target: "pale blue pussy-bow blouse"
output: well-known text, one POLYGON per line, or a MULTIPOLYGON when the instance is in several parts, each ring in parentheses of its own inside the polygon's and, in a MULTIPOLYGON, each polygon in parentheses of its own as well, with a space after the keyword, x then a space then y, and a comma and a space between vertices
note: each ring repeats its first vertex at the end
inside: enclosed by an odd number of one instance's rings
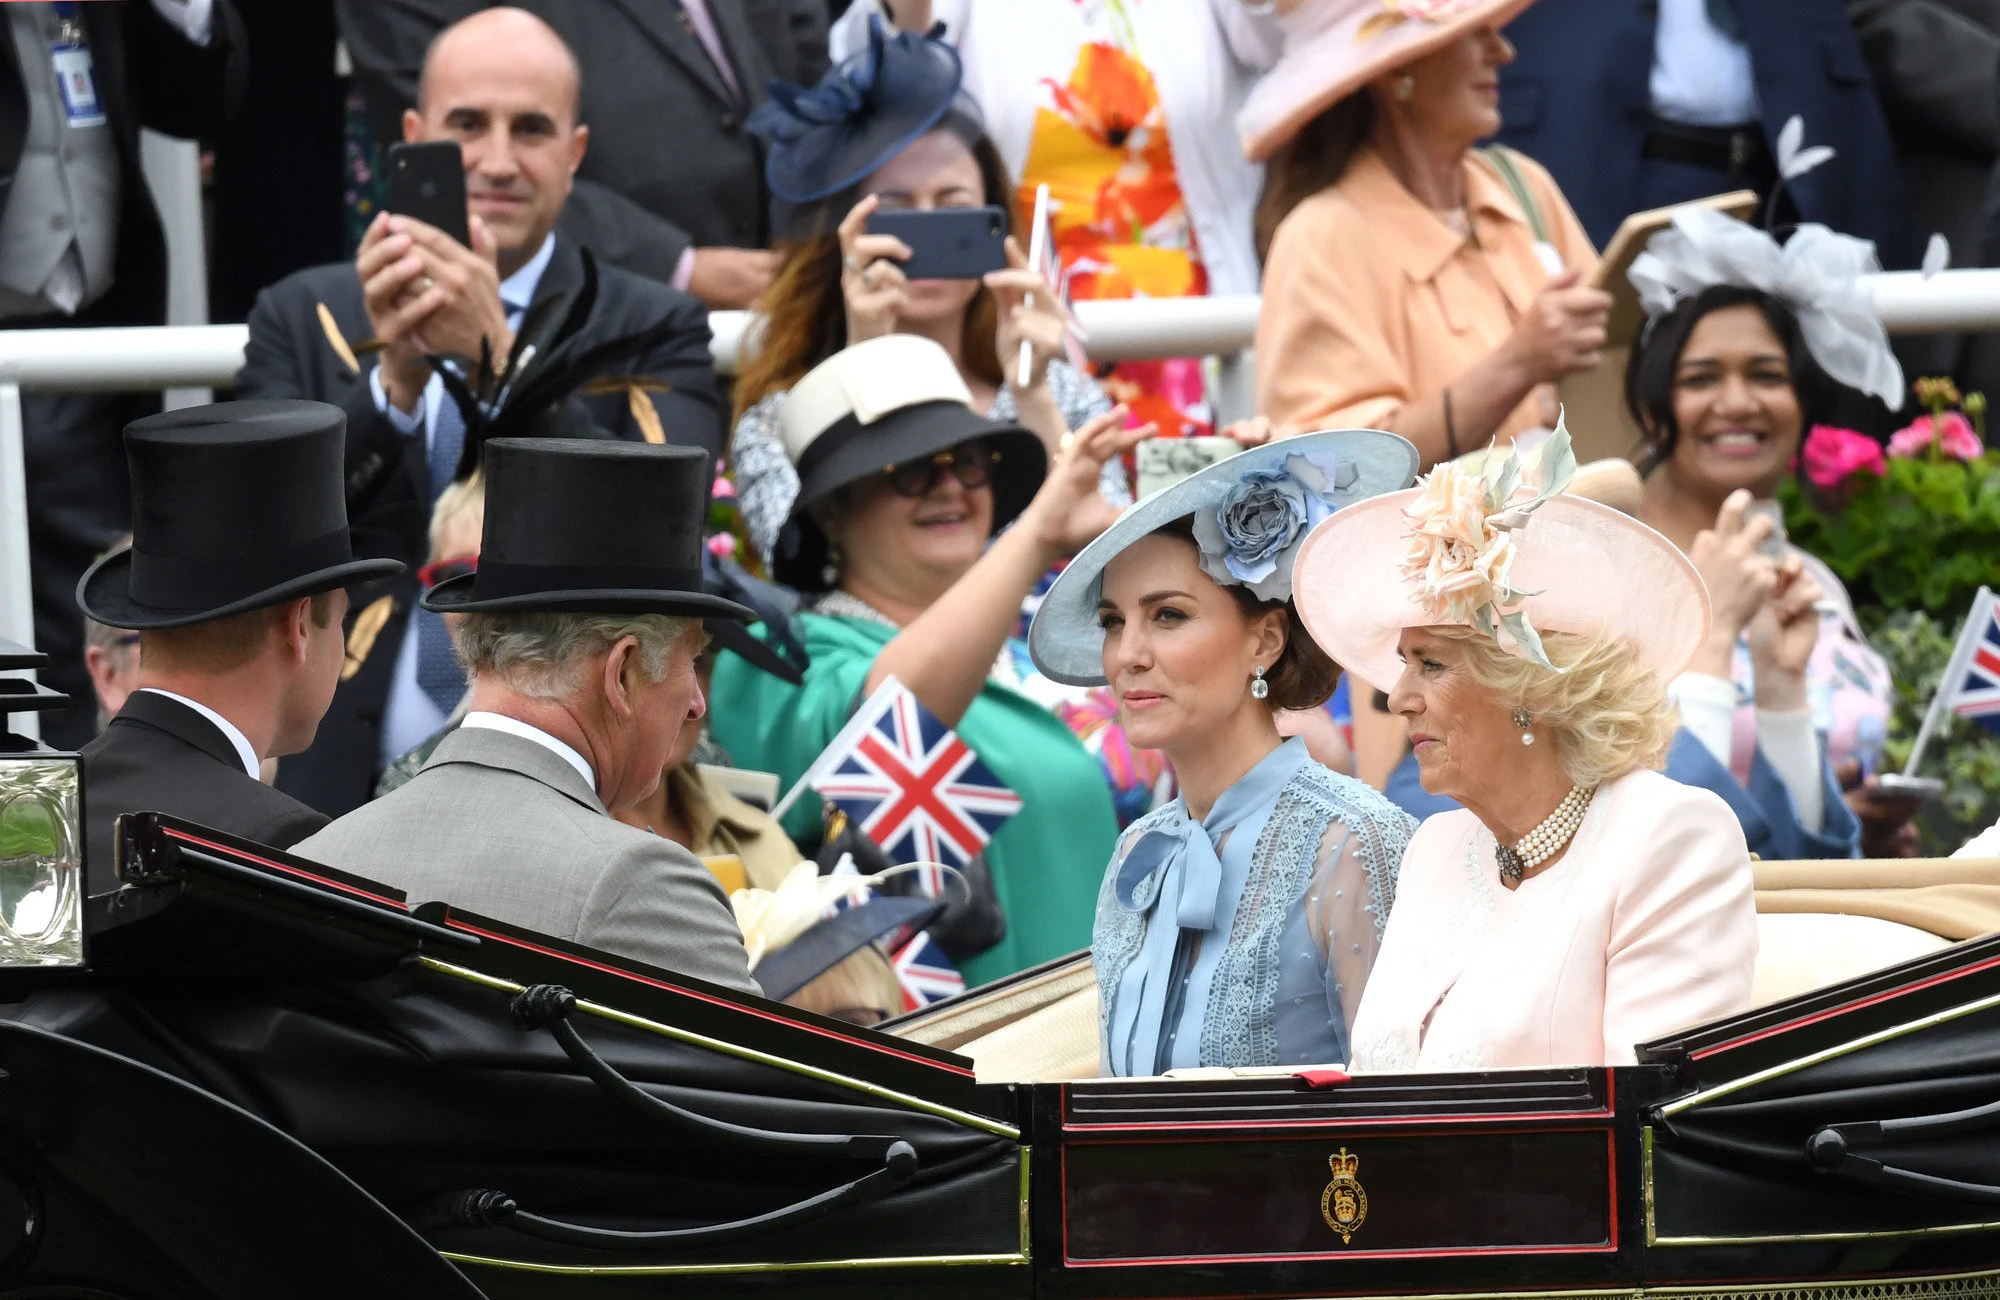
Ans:
POLYGON ((1100 988, 1101 1063, 1109 1076, 1153 1076, 1170 1068, 1345 1063, 1348 1053, 1347 1025, 1358 1003, 1394 897, 1396 873, 1415 822, 1368 786, 1312 762, 1301 739, 1286 740, 1221 795, 1205 820, 1194 822, 1181 798, 1134 823, 1122 837, 1100 890, 1092 956, 1100 988))

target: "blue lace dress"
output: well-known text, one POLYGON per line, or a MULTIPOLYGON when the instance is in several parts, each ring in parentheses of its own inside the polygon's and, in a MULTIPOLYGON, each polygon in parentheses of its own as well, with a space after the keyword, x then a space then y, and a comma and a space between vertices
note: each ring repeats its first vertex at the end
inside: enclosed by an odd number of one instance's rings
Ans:
POLYGON ((1348 1061, 1348 1032, 1393 902, 1398 868, 1416 822, 1371 788, 1311 761, 1301 739, 1286 740, 1220 797, 1203 822, 1191 821, 1182 798, 1138 820, 1122 836, 1100 890, 1092 948, 1100 995, 1101 1066, 1108 1076, 1147 1076, 1175 1068, 1328 1064, 1348 1061))

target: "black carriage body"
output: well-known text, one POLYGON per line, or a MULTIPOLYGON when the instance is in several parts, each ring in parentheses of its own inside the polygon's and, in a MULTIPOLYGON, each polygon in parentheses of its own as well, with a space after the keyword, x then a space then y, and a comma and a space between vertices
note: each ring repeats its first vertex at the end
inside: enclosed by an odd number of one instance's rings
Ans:
POLYGON ((120 1054, 194 1085, 298 1140, 402 1219, 489 1296, 939 1296, 960 1300, 1205 1300, 1210 1297, 1820 1295, 1886 1300, 2000 1295, 2000 939, 1980 941, 1642 1049, 1638 1066, 1417 1075, 1294 1074, 979 1086, 965 1057, 728 992, 440 907, 410 911, 393 890, 159 817, 129 823, 118 914, 96 916, 88 974, 9 973, 0 1016, 120 1054), (526 989, 569 991, 572 1052, 545 1019, 520 1022, 526 989), (613 1248, 522 1231, 529 1217, 596 1232, 685 1234, 613 1248), (1926 1130, 1880 1133, 1876 1121, 1954 1115, 1926 1130), (481 1217, 479 1196, 504 1198, 523 1218, 481 1217), (915 1160, 890 1177, 889 1145, 907 1144, 915 1160))

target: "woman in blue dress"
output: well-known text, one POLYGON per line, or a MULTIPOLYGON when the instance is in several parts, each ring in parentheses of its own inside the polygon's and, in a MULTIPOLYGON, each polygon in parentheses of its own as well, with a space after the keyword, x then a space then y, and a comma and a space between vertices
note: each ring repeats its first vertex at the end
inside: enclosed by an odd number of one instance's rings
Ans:
POLYGON ((1335 1064, 1347 1060, 1348 1030, 1393 900, 1396 872, 1414 822, 1375 791, 1312 761, 1301 739, 1281 739, 1273 716, 1280 710, 1316 707, 1332 693, 1339 670, 1303 632, 1290 606, 1292 560, 1308 529, 1344 505, 1410 484, 1419 463, 1414 446, 1391 434, 1360 430, 1311 434, 1239 453, 1141 501, 1074 559, 1053 585, 1031 625, 1029 646, 1037 667, 1054 681, 1111 687, 1132 744, 1164 751, 1176 770, 1181 796, 1137 821, 1121 836, 1100 888, 1092 950, 1100 994, 1101 1065, 1110 1076, 1149 1076, 1179 1067, 1335 1064))

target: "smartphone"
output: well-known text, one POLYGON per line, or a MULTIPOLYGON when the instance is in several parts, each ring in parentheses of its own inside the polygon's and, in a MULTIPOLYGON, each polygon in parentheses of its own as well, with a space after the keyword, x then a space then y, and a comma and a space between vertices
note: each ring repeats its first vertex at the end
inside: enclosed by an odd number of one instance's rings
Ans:
POLYGON ((1886 796, 1930 799, 1941 795, 1945 789, 1943 781, 1937 778, 1906 776, 1900 773, 1882 773, 1875 776, 1876 789, 1886 796))
POLYGON ((1772 531, 1759 546, 1759 554, 1781 564, 1789 555, 1788 538, 1782 505, 1774 499, 1764 499, 1753 502, 1746 510, 1744 517, 1746 523, 1760 516, 1767 518, 1772 522, 1772 531))
POLYGON ((448 234, 464 246, 470 247, 467 199, 461 149, 456 140, 395 144, 388 149, 388 211, 420 220, 448 234))
POLYGON ((918 210, 880 210, 871 215, 866 226, 869 233, 891 235, 902 240, 913 252, 901 268, 908 279, 974 279, 1008 266, 1005 243, 1008 232, 1008 214, 1000 207, 922 209, 918 210))

